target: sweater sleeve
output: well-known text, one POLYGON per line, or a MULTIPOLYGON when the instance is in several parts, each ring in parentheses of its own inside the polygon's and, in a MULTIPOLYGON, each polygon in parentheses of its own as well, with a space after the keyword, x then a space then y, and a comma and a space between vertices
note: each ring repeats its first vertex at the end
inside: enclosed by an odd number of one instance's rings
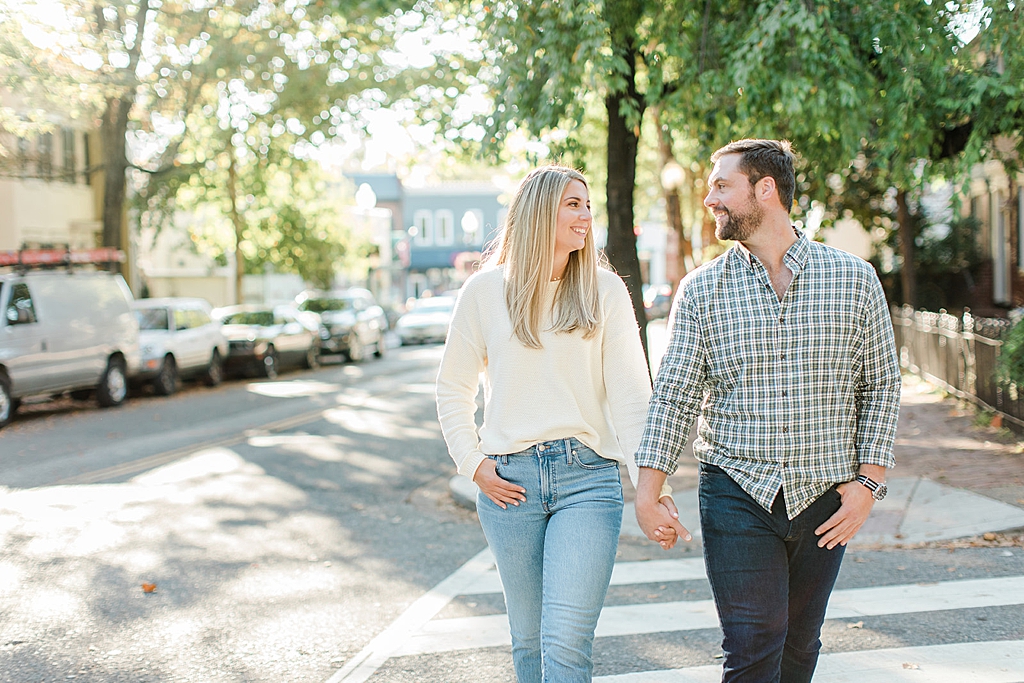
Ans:
POLYGON ((472 480, 478 467, 485 457, 481 450, 475 415, 477 409, 476 398, 479 392, 479 378, 486 365, 486 347, 475 297, 476 290, 467 281, 456 303, 436 382, 436 401, 439 420, 449 452, 457 467, 458 473, 472 480))
MULTIPOLYGON (((650 374, 630 296, 622 280, 616 276, 606 301, 602 357, 605 388, 608 399, 612 424, 624 457, 630 480, 635 487, 638 482, 638 468, 633 457, 640 444, 651 393, 650 374)), ((661 496, 671 495, 671 488, 666 484, 662 491, 661 496)))

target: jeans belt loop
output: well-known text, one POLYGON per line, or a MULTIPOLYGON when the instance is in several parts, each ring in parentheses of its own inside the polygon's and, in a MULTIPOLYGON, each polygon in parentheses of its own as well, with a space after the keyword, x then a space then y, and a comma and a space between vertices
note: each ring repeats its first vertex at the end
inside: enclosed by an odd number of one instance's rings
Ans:
POLYGON ((572 443, 570 438, 564 439, 564 443, 566 459, 566 464, 571 466, 572 462, 572 443))

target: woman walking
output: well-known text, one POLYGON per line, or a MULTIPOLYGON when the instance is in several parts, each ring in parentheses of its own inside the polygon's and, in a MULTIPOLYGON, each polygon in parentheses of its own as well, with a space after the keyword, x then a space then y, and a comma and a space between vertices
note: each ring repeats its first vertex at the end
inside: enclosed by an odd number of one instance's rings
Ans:
POLYGON ((521 183, 511 203, 500 241, 483 270, 467 280, 459 295, 437 381, 438 414, 446 442, 460 473, 479 485, 478 515, 501 576, 511 631, 513 661, 519 683, 571 683, 591 681, 594 632, 611 577, 620 530, 623 500, 618 465, 625 462, 635 483, 634 455, 642 432, 651 391, 649 375, 629 294, 619 276, 598 266, 587 182, 579 172, 562 166, 545 166, 530 173, 521 183), (484 417, 479 431, 474 418, 480 373, 484 374, 484 417))

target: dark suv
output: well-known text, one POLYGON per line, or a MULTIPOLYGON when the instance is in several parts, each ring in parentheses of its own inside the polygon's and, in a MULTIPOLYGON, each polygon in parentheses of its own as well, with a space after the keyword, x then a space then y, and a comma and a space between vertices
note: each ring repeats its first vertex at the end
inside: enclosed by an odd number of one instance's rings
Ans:
POLYGON ((322 331, 321 354, 342 354, 350 361, 357 362, 363 359, 368 351, 372 350, 377 357, 382 357, 386 351, 385 334, 388 328, 386 313, 376 302, 371 292, 364 289, 354 288, 338 292, 306 292, 297 297, 296 302, 300 310, 313 312, 319 314, 326 334, 322 331))

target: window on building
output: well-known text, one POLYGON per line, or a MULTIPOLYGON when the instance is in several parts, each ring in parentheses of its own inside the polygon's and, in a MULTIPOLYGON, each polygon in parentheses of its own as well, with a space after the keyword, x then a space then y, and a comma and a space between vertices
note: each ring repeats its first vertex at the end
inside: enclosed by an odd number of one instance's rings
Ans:
POLYGON ((435 222, 434 231, 436 244, 441 245, 451 245, 454 241, 454 220, 452 211, 448 210, 438 210, 435 214, 435 222))
POLYGON ((39 177, 45 179, 51 179, 53 172, 53 137, 52 133, 45 133, 39 136, 37 167, 37 172, 39 177))
POLYGON ((26 177, 29 172, 29 159, 31 152, 31 143, 27 138, 19 137, 17 143, 18 165, 18 169, 20 177, 26 177))
POLYGON ((82 137, 83 159, 84 170, 83 171, 83 177, 85 185, 91 185, 91 164, 89 140, 87 134, 83 133, 82 137))
POLYGON ((63 168, 62 179, 66 182, 71 183, 75 183, 76 147, 75 131, 67 128, 63 128, 62 134, 63 168))
POLYGON ((1017 199, 1018 198, 1017 216, 1018 246, 1018 266, 1020 270, 1024 270, 1024 184, 1018 187, 1017 199))
POLYGON ((433 216, 431 212, 426 210, 415 211, 413 225, 415 229, 414 243, 420 246, 428 246, 434 244, 433 216))

